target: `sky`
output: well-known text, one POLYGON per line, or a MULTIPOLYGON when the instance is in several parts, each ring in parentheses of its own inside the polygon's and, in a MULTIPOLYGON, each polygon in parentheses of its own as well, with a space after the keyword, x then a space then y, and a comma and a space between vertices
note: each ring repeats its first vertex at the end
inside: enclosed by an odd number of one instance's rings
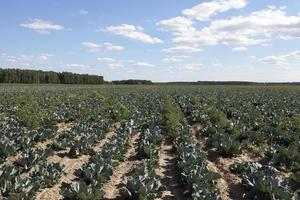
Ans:
POLYGON ((300 81, 300 0, 165 0, 87 0, 2 0, 0 4, 0 68, 42 69, 61 72, 65 71, 103 75, 106 80, 133 79, 145 79, 158 82, 173 81, 256 81, 263 82, 300 81))

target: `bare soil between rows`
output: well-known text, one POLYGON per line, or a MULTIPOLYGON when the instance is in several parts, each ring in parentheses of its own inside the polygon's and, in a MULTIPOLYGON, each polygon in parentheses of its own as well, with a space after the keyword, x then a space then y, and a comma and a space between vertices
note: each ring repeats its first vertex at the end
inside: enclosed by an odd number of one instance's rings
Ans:
POLYGON ((160 176, 161 182, 161 183, 166 189, 162 194, 160 198, 156 198, 158 199, 167 200, 181 200, 185 199, 183 193, 184 195, 184 187, 181 182, 179 170, 176 163, 177 161, 177 156, 175 152, 174 151, 173 146, 171 141, 167 139, 163 139, 160 149, 159 164, 159 166, 155 171, 158 176, 160 176))
POLYGON ((102 188, 103 192, 105 193, 104 198, 107 199, 119 199, 120 194, 119 193, 121 184, 124 176, 130 173, 135 167, 137 165, 141 162, 137 157, 137 153, 136 149, 140 140, 140 134, 142 133, 137 133, 133 135, 133 136, 130 140, 129 145, 130 143, 130 148, 129 148, 124 156, 124 160, 114 169, 113 174, 108 182, 103 185, 102 188))
POLYGON ((237 163, 241 164, 247 162, 261 162, 262 158, 252 153, 247 150, 243 150, 241 154, 237 156, 228 158, 229 157, 223 157, 219 154, 213 149, 207 149, 205 143, 201 141, 205 140, 199 137, 198 133, 199 129, 198 128, 198 124, 192 125, 193 139, 198 143, 199 143, 206 155, 207 159, 207 165, 209 171, 217 173, 222 177, 217 180, 217 188, 219 189, 220 197, 224 200, 231 200, 229 199, 238 200, 244 199, 245 194, 247 191, 242 185, 242 181, 241 177, 236 174, 230 172, 229 168, 231 164, 237 163))
MULTIPOLYGON (((75 171, 79 169, 80 169, 81 166, 89 161, 90 156, 88 155, 83 155, 76 159, 72 159, 67 157, 61 157, 65 151, 58 151, 60 152, 56 152, 53 156, 49 157, 47 161, 50 162, 63 164, 64 166, 63 172, 67 173, 66 174, 66 175, 61 177, 57 184, 50 188, 47 188, 42 191, 37 193, 36 198, 36 200, 56 200, 63 199, 63 197, 59 194, 60 190, 60 187, 63 182, 71 183, 75 178, 76 180, 75 171)), ((105 135, 104 139, 103 139, 97 144, 93 148, 95 152, 99 152, 102 148, 115 134, 115 132, 110 132, 105 135)))

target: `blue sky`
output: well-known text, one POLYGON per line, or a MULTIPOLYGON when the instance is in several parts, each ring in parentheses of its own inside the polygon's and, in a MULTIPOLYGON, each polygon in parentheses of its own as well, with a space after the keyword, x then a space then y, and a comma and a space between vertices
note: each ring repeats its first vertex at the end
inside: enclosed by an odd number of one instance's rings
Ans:
POLYGON ((68 71, 103 75, 106 80, 127 79, 150 79, 154 81, 178 81, 223 80, 274 81, 300 81, 300 4, 298 0, 271 0, 267 1, 255 0, 162 0, 113 0, 107 1, 91 0, 87 1, 55 0, 7 0, 1 2, 0 11, 0 68, 13 68, 36 69, 60 71, 68 71))

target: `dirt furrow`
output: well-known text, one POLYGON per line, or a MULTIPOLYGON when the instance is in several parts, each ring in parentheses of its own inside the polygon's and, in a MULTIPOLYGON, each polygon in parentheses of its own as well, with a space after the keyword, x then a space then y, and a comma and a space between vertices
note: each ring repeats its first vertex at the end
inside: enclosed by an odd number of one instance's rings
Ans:
POLYGON ((183 192, 184 194, 184 189, 182 188, 179 171, 176 164, 176 159, 177 159, 176 155, 173 151, 173 147, 171 142, 164 139, 162 142, 160 149, 159 163, 159 167, 155 170, 156 174, 161 177, 161 183, 166 189, 162 194, 160 198, 156 198, 159 199, 168 200, 175 199, 179 200, 184 199, 183 192))
MULTIPOLYGON (((44 190, 38 193, 37 192, 36 198, 37 200, 41 200, 45 199, 50 200, 56 200, 64 198, 59 194, 61 183, 65 182, 69 183, 77 177, 73 173, 80 168, 83 164, 87 163, 90 157, 89 155, 83 155, 76 159, 72 159, 67 157, 60 158, 59 154, 62 154, 62 150, 61 152, 58 152, 54 155, 48 158, 48 162, 57 162, 64 165, 64 169, 63 170, 66 174, 67 175, 61 177, 58 183, 53 186, 54 187, 44 189, 44 190)), ((101 143, 96 144, 93 149, 97 152, 99 152, 106 142, 107 143, 115 134, 115 132, 110 132, 106 134, 104 139, 99 142, 101 143)))
POLYGON ((130 141, 130 145, 131 147, 129 148, 124 156, 124 161, 119 164, 114 170, 113 174, 108 182, 103 185, 102 190, 103 190, 105 194, 104 198, 107 199, 117 199, 119 194, 119 186, 121 183, 124 176, 132 171, 136 165, 140 163, 140 159, 139 161, 136 156, 137 155, 136 148, 139 142, 140 138, 140 133, 137 133, 132 137, 130 141))
POLYGON ((219 190, 220 195, 223 200, 236 199, 236 200, 243 199, 244 193, 246 192, 244 188, 241 183, 241 177, 236 174, 231 173, 229 168, 231 164, 237 163, 254 162, 259 162, 261 158, 245 150, 239 155, 235 157, 227 158, 222 157, 218 153, 213 150, 205 150, 205 144, 196 138, 198 130, 198 125, 193 125, 192 128, 193 135, 193 139, 202 147, 206 155, 207 159, 207 166, 210 171, 220 174, 221 178, 217 179, 217 187, 219 190))

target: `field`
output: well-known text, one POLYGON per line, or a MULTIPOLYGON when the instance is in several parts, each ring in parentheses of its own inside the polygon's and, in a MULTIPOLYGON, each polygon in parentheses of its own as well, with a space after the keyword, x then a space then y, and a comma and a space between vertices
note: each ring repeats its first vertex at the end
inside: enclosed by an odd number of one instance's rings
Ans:
POLYGON ((209 200, 228 199, 280 199, 284 200, 299 199, 300 187, 300 86, 270 86, 258 85, 254 86, 156 85, 139 86, 107 85, 102 86, 50 85, 0 85, 0 199, 45 199, 49 200, 64 199, 139 199, 143 200, 162 199, 205 199, 209 200))

